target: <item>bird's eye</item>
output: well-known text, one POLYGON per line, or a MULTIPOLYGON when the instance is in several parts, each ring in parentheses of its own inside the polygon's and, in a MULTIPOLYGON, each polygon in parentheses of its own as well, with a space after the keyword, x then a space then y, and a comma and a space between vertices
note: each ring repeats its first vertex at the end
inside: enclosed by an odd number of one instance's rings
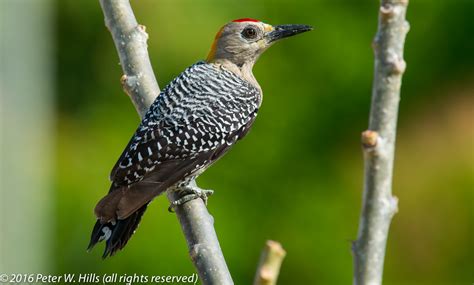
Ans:
POLYGON ((255 39, 257 36, 257 31, 255 27, 249 26, 250 27, 246 27, 242 32, 242 36, 247 39, 255 39))

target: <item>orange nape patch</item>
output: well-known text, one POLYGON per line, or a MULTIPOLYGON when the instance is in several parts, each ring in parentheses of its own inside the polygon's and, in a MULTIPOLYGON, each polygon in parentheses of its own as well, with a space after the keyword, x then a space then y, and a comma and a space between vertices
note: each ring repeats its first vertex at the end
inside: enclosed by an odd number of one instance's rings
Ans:
POLYGON ((209 52, 206 60, 207 62, 211 62, 214 60, 217 47, 217 43, 222 33, 225 26, 224 26, 220 28, 220 29, 217 33, 211 46, 211 48, 209 52))
POLYGON ((231 21, 234 22, 261 22, 260 20, 249 18, 240 18, 242 19, 238 19, 231 21))

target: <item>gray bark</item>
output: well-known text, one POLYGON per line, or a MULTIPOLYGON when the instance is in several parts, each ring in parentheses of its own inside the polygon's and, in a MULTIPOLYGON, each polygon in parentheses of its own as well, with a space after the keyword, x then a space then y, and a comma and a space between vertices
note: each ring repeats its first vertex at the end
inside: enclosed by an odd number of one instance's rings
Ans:
POLYGON ((147 41, 148 37, 144 26, 138 24, 136 20, 131 7, 129 1, 121 0, 113 1, 101 0, 100 2, 105 18, 105 23, 112 35, 119 57, 124 74, 121 79, 122 84, 124 89, 131 99, 138 113, 142 117, 159 94, 160 90, 153 71, 149 58, 147 48, 147 41))
POLYGON ((393 216, 397 211, 397 199, 392 196, 392 179, 398 109, 402 76, 406 66, 403 56, 403 51, 406 34, 410 28, 405 18, 408 0, 382 0, 379 12, 378 29, 373 44, 375 56, 374 77, 369 125, 369 130, 362 133, 362 142, 364 155, 365 171, 363 202, 357 239, 353 244, 354 266, 354 284, 360 285, 365 284, 375 285, 382 283, 383 268, 386 246, 390 223, 393 216))
MULTIPOLYGON (((121 80, 124 89, 131 99, 141 117, 143 116, 160 92, 149 58, 147 50, 147 40, 148 36, 145 31, 145 27, 138 24, 133 13, 129 0, 99 0, 105 17, 106 25, 110 31, 117 49, 124 74, 121 80)), ((234 284, 224 258, 213 225, 213 218, 208 212, 205 205, 201 199, 195 199, 175 208, 176 214, 179 220, 188 245, 189 253, 200 278, 203 284, 222 285, 234 284)), ((171 203, 178 198, 176 192, 172 192, 167 194, 171 203)))
MULTIPOLYGON (((205 205, 202 199, 194 199, 174 209, 180 222, 182 229, 187 241, 190 256, 195 267, 203 284, 227 285, 233 283, 230 273, 228 269, 213 226, 213 217, 209 214, 205 205)), ((179 193, 175 192, 168 192, 168 197, 171 202, 179 199, 179 193)))

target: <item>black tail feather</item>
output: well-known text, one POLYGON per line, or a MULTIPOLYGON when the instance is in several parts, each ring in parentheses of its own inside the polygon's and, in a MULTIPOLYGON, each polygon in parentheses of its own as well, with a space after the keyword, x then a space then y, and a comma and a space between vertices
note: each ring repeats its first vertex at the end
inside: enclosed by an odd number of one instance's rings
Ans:
POLYGON ((97 243, 105 238, 104 232, 102 230, 103 227, 107 225, 105 224, 101 224, 99 219, 98 218, 92 231, 90 242, 88 246, 87 251, 90 251, 97 243))
POLYGON ((140 221, 142 216, 146 209, 148 204, 146 204, 139 209, 127 218, 123 220, 118 220, 115 222, 103 223, 105 224, 100 223, 100 220, 97 220, 92 232, 90 242, 88 248, 90 251, 99 241, 106 240, 106 246, 102 258, 106 258, 108 256, 113 256, 116 252, 124 247, 136 229, 140 221))

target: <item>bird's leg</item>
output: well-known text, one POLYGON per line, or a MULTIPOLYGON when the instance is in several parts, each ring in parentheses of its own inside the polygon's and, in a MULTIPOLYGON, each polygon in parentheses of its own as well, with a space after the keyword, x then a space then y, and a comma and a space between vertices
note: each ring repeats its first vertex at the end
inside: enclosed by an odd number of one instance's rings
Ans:
POLYGON ((196 183, 194 179, 188 184, 175 190, 179 194, 179 198, 171 203, 168 209, 169 212, 173 212, 176 207, 181 205, 189 201, 200 198, 204 201, 205 205, 207 206, 208 197, 212 195, 214 191, 207 189, 201 189, 196 183))

